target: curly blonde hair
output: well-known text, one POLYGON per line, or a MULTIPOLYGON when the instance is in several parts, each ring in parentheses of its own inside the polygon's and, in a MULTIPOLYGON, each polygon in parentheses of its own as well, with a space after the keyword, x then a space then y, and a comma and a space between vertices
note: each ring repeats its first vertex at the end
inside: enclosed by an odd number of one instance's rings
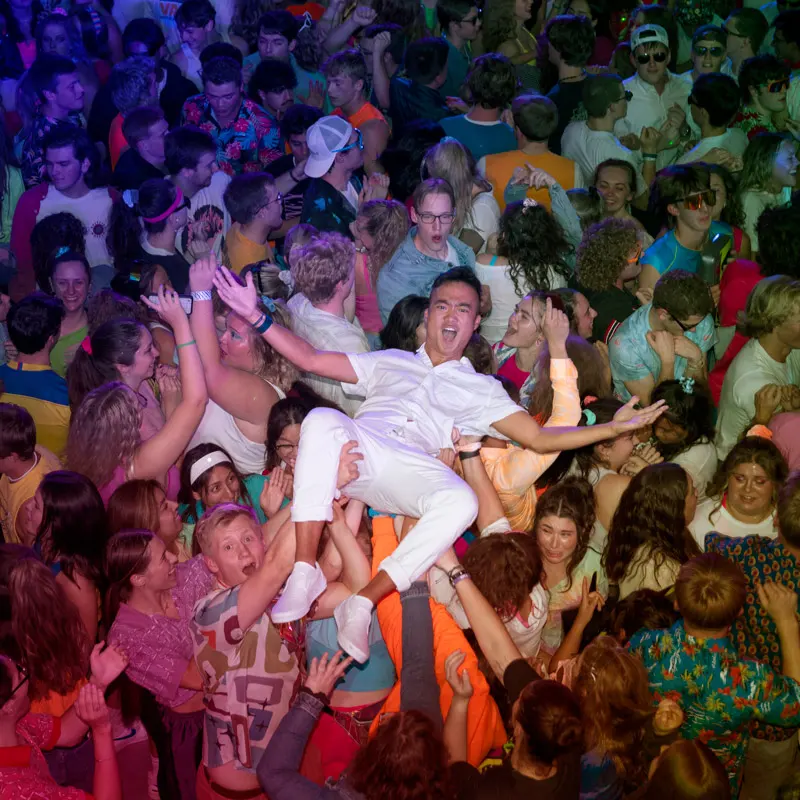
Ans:
POLYGON ((66 459, 69 469, 86 476, 99 488, 110 482, 115 469, 120 466, 127 471, 140 444, 141 407, 137 396, 132 389, 122 382, 111 382, 98 387, 87 394, 72 416, 66 450, 66 459))
POLYGON ((368 255, 368 268, 374 287, 380 272, 406 237, 410 226, 409 216, 405 205, 395 200, 371 200, 360 207, 356 224, 363 228, 375 241, 368 255))
POLYGON ((586 288, 595 291, 603 291, 612 287, 627 264, 627 259, 638 243, 638 229, 635 222, 625 219, 607 218, 589 228, 584 234, 576 255, 576 267, 580 284, 586 288))
POLYGON ((346 281, 354 269, 355 257, 355 248, 352 241, 335 232, 323 232, 299 249, 295 246, 292 250, 292 262, 291 271, 296 291, 305 295, 311 303, 326 302, 332 298, 339 284, 346 281))
MULTIPOLYGON (((298 379, 299 373, 295 366, 270 346, 263 337, 250 328, 250 346, 254 361, 254 373, 263 379, 276 386, 286 393, 298 379)), ((286 328, 291 330, 290 313, 281 303, 275 303, 273 307, 269 309, 259 301, 258 308, 263 313, 269 313, 275 322, 286 328)))

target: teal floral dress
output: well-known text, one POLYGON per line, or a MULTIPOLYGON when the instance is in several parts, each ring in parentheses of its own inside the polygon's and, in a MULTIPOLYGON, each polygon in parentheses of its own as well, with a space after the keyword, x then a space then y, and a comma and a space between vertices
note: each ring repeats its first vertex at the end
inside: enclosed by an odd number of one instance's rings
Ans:
POLYGON ((734 798, 738 795, 751 721, 758 720, 774 725, 795 726, 800 722, 800 684, 776 672, 768 665, 760 662, 740 659, 736 646, 729 637, 701 640, 687 634, 681 619, 668 630, 641 631, 632 637, 628 648, 641 658, 646 668, 655 704, 666 698, 678 702, 686 717, 680 733, 687 739, 698 739, 708 745, 721 761, 729 777, 734 798))

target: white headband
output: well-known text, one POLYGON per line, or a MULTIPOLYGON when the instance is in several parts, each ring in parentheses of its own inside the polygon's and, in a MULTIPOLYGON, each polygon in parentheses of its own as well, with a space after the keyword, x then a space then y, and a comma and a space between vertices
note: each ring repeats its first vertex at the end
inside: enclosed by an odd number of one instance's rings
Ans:
POLYGON ((194 484, 197 479, 208 470, 219 464, 224 462, 231 463, 230 457, 221 451, 217 450, 212 452, 196 461, 192 466, 190 472, 190 485, 194 484))

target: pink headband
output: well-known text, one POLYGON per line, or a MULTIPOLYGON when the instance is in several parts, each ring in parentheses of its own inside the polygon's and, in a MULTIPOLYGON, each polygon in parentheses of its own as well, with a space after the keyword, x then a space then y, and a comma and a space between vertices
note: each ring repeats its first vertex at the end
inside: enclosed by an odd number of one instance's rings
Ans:
POLYGON ((176 187, 176 198, 166 211, 156 217, 142 218, 144 222, 152 224, 160 222, 168 218, 182 204, 184 197, 182 191, 176 187))

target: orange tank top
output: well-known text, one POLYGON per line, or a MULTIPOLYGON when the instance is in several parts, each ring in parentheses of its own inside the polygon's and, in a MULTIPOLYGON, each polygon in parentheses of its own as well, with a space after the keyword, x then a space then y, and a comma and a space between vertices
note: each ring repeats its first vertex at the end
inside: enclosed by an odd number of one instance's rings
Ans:
MULTIPOLYGON (((492 184, 495 198, 503 212, 506 205, 504 198, 505 189, 515 169, 529 164, 534 167, 542 169, 553 177, 565 191, 575 187, 575 161, 549 152, 534 156, 528 155, 519 150, 485 156, 485 176, 492 184)), ((548 191, 544 189, 538 190, 532 188, 526 194, 550 210, 551 205, 548 191)))

